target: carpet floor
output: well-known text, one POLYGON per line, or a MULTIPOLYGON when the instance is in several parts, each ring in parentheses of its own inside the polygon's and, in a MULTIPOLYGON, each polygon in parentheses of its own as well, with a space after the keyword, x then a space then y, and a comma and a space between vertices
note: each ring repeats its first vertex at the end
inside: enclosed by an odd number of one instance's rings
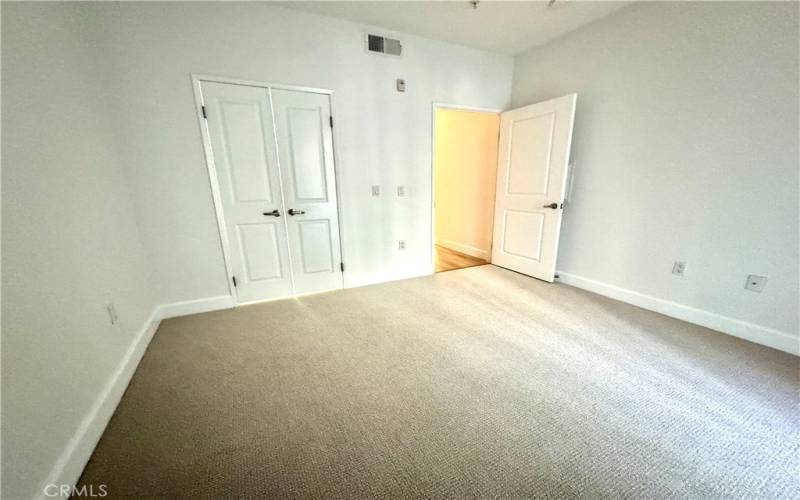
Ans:
POLYGON ((106 485, 109 498, 155 497, 172 498, 648 498, 799 497, 798 483, 798 367, 797 357, 560 284, 548 284, 492 266, 481 266, 420 278, 172 319, 163 321, 82 476, 80 485, 106 485))

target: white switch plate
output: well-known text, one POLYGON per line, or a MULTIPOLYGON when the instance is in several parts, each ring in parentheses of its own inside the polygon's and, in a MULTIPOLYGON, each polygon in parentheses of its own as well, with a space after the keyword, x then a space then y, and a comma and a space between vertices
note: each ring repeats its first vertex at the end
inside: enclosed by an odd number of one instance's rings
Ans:
POLYGON ((373 185, 372 188, 372 196, 379 196, 380 194, 381 189, 379 185, 373 185))
POLYGON ((746 284, 745 289, 759 293, 763 290, 767 280, 767 277, 756 275, 748 275, 746 284))
POLYGON ((398 244, 398 248, 401 250, 407 249, 406 248, 406 244, 405 240, 399 240, 398 244))
POLYGON ((673 266, 672 273, 674 275, 680 276, 684 276, 686 268, 686 263, 682 261, 675 261, 673 266))
POLYGON ((406 190, 405 186, 400 185, 398 186, 397 187, 397 196, 400 197, 405 197, 406 195, 406 190))

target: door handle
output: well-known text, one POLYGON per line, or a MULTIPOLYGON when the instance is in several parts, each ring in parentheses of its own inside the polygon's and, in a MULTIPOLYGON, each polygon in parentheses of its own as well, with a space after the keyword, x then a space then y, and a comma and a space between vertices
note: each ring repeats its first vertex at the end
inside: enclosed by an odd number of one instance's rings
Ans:
POLYGON ((280 212, 276 209, 271 212, 264 212, 263 215, 265 216, 269 216, 280 217, 280 212))
POLYGON ((299 210, 295 210, 290 208, 288 211, 289 215, 293 216, 298 215, 305 214, 305 211, 299 210))
POLYGON ((543 208, 557 209, 558 208, 558 204, 554 202, 553 203, 545 205, 543 205, 543 208))

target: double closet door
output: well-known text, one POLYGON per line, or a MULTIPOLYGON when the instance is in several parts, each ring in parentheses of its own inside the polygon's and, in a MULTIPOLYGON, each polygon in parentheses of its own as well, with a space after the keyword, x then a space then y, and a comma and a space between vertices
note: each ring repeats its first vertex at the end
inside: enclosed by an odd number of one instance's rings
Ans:
POLYGON ((218 187, 228 256, 239 302, 255 301, 342 288, 342 276, 329 95, 316 93, 255 86, 201 81, 200 86, 208 135, 218 187))

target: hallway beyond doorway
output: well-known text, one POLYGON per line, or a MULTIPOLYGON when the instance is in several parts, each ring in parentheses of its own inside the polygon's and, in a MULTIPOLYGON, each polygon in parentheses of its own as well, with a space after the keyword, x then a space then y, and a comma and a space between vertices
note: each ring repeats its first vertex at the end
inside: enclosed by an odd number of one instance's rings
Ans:
POLYGON ((435 245, 435 273, 488 264, 488 261, 480 258, 467 255, 450 249, 440 245, 435 245))

